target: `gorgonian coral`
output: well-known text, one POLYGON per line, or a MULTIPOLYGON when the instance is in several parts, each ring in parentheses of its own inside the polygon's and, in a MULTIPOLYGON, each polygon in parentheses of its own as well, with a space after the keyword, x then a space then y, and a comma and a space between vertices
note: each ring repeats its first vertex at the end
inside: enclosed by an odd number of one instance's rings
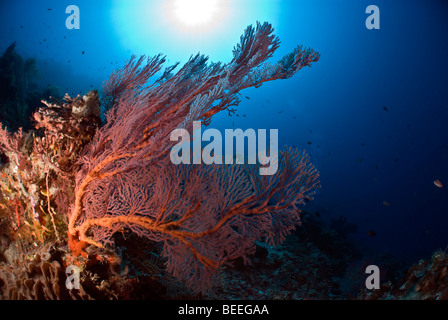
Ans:
POLYGON ((246 28, 239 44, 233 49, 233 60, 229 63, 208 63, 207 57, 200 55, 193 56, 179 71, 174 72, 177 65, 167 68, 159 75, 166 58, 159 55, 149 59, 133 57, 121 70, 114 72, 104 87, 108 106, 105 125, 100 128, 80 158, 81 169, 76 176, 75 199, 69 217, 70 244, 75 253, 88 244, 100 247, 111 241, 113 234, 120 230, 129 229, 141 236, 163 244, 163 254, 167 260, 167 269, 193 289, 200 291, 208 288, 217 268, 239 257, 245 257, 254 250, 254 240, 266 240, 273 244, 279 243, 300 221, 299 206, 312 197, 318 185, 318 174, 306 155, 293 149, 285 149, 279 156, 279 171, 275 176, 259 177, 257 165, 245 166, 232 165, 220 166, 174 166, 167 155, 171 146, 170 133, 177 128, 191 129, 193 121, 201 120, 208 125, 213 115, 224 110, 233 111, 240 101, 237 94, 245 88, 256 87, 267 81, 289 78, 298 71, 319 59, 319 54, 311 49, 300 46, 276 64, 266 62, 280 45, 269 22, 246 28))

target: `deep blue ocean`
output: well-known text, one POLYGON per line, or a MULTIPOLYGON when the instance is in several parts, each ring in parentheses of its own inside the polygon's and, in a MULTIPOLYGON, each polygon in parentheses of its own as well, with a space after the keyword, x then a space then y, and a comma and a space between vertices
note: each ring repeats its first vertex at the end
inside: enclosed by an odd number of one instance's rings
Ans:
POLYGON ((383 0, 313 0, 221 0, 208 22, 197 28, 182 27, 182 13, 173 13, 163 0, 100 1, 60 0, 49 1, 0 0, 0 54, 15 40, 17 52, 24 57, 36 58, 40 75, 39 84, 43 87, 52 85, 72 95, 99 88, 115 68, 122 67, 132 54, 154 56, 160 52, 167 56, 167 65, 185 61, 198 52, 209 55, 211 61, 230 62, 233 48, 246 27, 259 21, 272 23, 282 43, 272 60, 277 60, 301 43, 321 53, 321 59, 311 67, 300 71, 292 79, 273 81, 258 88, 243 91, 237 114, 231 117, 226 113, 218 114, 210 126, 221 130, 228 128, 279 129, 279 145, 292 145, 307 151, 320 173, 322 187, 313 201, 307 204, 304 209, 326 221, 342 219, 353 226, 353 241, 373 252, 387 252, 410 263, 422 258, 428 259, 435 250, 447 248, 448 242, 448 1, 383 0), (380 9, 380 29, 368 29, 366 8, 373 4, 380 9), (67 29, 68 5, 76 5, 79 9, 79 29, 67 29), (433 183, 437 179, 445 186, 441 188, 433 183))

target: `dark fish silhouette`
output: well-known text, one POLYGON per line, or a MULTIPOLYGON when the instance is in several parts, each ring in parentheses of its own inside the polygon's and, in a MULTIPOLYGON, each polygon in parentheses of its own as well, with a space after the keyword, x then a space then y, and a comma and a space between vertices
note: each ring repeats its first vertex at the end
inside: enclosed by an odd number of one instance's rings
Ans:
POLYGON ((246 96, 244 97, 249 100, 250 100, 250 97, 246 96))
POLYGON ((389 111, 387 107, 383 107, 384 112, 385 111, 389 111))

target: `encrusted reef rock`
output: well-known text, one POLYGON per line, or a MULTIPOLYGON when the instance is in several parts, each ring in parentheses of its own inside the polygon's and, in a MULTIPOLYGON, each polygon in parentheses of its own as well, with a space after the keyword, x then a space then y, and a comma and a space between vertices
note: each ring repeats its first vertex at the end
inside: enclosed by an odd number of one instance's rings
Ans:
POLYGON ((0 299, 5 300, 58 300, 62 299, 67 300, 71 299, 78 300, 93 299, 85 291, 81 284, 79 289, 67 289, 65 283, 67 278, 61 257, 61 253, 55 246, 47 245, 38 253, 30 257, 26 255, 21 257, 8 256, 14 261, 6 261, 6 263, 0 264, 0 299))
POLYGON ((34 114, 35 129, 25 132, 21 129, 12 134, 0 124, 0 216, 3 221, 7 221, 1 233, 7 235, 17 241, 32 243, 44 243, 48 236, 54 240, 62 240, 61 236, 66 235, 66 217, 73 196, 74 182, 74 176, 77 171, 77 162, 79 154, 84 147, 92 138, 101 124, 100 113, 100 103, 97 90, 92 90, 82 97, 78 96, 73 98, 66 94, 64 101, 43 102, 45 106, 40 107, 34 114), (9 224, 11 230, 6 230, 9 224))
POLYGON ((95 89, 85 94, 81 99, 79 96, 72 98, 66 94, 63 102, 50 103, 46 101, 42 101, 46 106, 38 109, 34 116, 36 123, 36 129, 43 129, 44 133, 35 138, 35 150, 41 154, 46 154, 49 159, 54 166, 65 173, 70 172, 73 168, 74 161, 86 143, 90 141, 101 124, 100 113, 100 103, 98 93, 95 89))
POLYGON ((94 116, 92 117, 99 117, 100 115, 99 96, 97 90, 92 90, 82 97, 83 103, 79 103, 73 106, 72 107, 72 116, 78 119, 94 116))

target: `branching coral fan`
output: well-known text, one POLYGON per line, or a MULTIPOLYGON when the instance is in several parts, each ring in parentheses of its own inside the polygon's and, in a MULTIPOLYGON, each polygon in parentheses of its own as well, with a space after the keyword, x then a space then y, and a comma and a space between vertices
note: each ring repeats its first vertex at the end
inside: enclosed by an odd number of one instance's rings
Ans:
POLYGON ((202 120, 207 126, 214 114, 226 110, 231 114, 239 103, 239 92, 245 88, 256 87, 267 81, 289 78, 302 68, 319 60, 319 54, 311 49, 300 46, 277 63, 267 63, 279 45, 279 39, 272 34, 273 30, 269 23, 257 24, 256 28, 248 26, 233 52, 231 63, 208 63, 207 57, 200 55, 192 56, 188 62, 175 73, 176 64, 160 72, 166 59, 160 55, 150 58, 132 58, 122 69, 115 71, 104 85, 104 101, 107 105, 106 120, 80 154, 75 166, 70 158, 70 169, 76 172, 74 193, 70 208, 59 206, 58 214, 63 209, 69 211, 68 220, 69 244, 74 254, 82 254, 82 249, 90 244, 100 248, 112 242, 115 232, 127 229, 154 242, 162 243, 167 270, 195 291, 204 291, 208 289, 218 268, 240 257, 246 260, 247 255, 255 251, 255 240, 264 240, 273 245, 281 243, 300 221, 300 205, 312 198, 319 184, 317 170, 310 164, 308 156, 291 148, 286 148, 280 153, 278 174, 271 176, 258 176, 258 165, 173 165, 168 154, 172 145, 169 134, 179 127, 191 131, 193 121, 202 120))

